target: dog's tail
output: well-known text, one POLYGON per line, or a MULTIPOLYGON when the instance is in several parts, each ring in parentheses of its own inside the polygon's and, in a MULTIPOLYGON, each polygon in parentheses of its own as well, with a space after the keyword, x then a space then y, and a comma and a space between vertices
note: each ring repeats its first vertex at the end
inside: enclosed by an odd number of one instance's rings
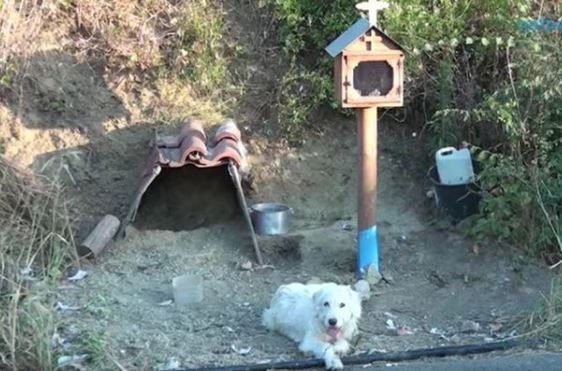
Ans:
POLYGON ((264 326, 270 330, 274 330, 274 325, 272 309, 268 308, 264 310, 262 317, 262 322, 263 326, 264 326))

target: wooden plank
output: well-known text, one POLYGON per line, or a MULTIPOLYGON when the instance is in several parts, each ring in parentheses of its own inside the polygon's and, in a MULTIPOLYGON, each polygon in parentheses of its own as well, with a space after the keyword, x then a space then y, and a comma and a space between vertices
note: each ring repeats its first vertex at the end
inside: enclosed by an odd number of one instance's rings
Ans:
POLYGON ((116 234, 120 225, 119 219, 112 215, 109 214, 104 216, 94 229, 77 248, 79 256, 84 257, 97 257, 101 253, 116 234))

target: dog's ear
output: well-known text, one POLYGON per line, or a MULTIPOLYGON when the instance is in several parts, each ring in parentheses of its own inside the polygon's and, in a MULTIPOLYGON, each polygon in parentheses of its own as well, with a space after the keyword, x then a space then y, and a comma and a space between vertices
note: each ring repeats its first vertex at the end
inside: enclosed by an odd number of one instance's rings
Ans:
POLYGON ((312 299, 315 306, 320 306, 323 299, 324 294, 322 290, 317 290, 313 295, 312 299))
POLYGON ((349 286, 347 286, 348 292, 349 292, 350 300, 349 304, 351 312, 353 318, 357 320, 361 317, 362 310, 361 305, 361 297, 359 293, 354 290, 349 286))

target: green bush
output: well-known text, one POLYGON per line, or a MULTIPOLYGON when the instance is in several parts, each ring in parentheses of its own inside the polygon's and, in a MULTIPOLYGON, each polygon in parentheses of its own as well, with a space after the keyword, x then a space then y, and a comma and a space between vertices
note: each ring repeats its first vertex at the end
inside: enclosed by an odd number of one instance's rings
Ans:
MULTIPOLYGON (((480 239, 493 237, 507 243, 519 245, 541 253, 560 252, 560 241, 562 193, 561 109, 560 78, 562 74, 560 34, 544 35, 519 31, 517 21, 534 17, 533 2, 528 0, 468 1, 442 0, 404 0, 395 2, 381 14, 380 27, 407 49, 406 63, 405 112, 422 112, 427 119, 423 122, 409 122, 413 126, 427 126, 430 148, 436 148, 468 142, 479 151, 484 170, 481 176, 485 194, 482 215, 470 228, 470 233, 480 239)), ((279 103, 281 123, 289 134, 299 133, 310 124, 312 112, 321 105, 336 106, 332 98, 331 75, 332 61, 323 50, 326 44, 352 24, 358 17, 354 0, 338 0, 327 2, 320 0, 261 0, 261 6, 271 8, 278 24, 279 41, 291 65, 282 81, 279 103)), ((555 9, 553 2, 543 3, 543 11, 555 9)))

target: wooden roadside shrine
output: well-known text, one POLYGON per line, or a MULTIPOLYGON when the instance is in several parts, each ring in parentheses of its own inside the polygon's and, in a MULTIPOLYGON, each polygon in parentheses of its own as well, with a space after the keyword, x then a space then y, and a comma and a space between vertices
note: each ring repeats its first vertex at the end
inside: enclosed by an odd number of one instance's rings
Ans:
POLYGON ((358 118, 359 185, 358 196, 358 249, 356 270, 358 278, 363 278, 370 269, 380 273, 378 241, 376 221, 377 171, 377 115, 378 107, 398 107, 403 105, 404 55, 404 49, 396 42, 377 27, 377 12, 387 7, 387 3, 377 0, 370 0, 357 4, 358 9, 368 12, 368 20, 361 18, 346 31, 326 47, 326 51, 335 59, 334 68, 334 87, 337 100, 343 108, 357 108, 358 118))

